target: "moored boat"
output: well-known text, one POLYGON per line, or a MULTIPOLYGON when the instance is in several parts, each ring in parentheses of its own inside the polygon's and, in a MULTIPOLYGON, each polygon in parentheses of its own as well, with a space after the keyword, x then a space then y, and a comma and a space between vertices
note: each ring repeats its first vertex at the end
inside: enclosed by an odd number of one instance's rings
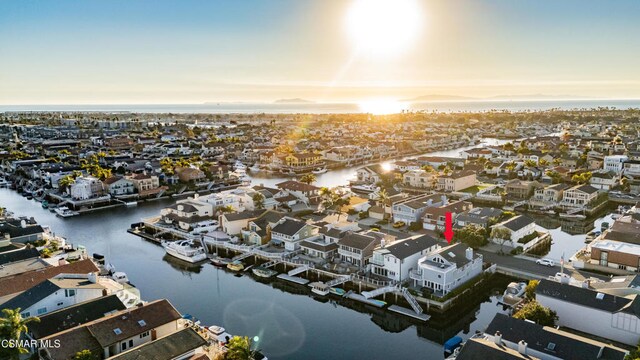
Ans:
POLYGON ((75 211, 71 210, 68 207, 64 206, 60 206, 62 207, 57 207, 54 211, 57 215, 61 217, 66 218, 79 215, 79 213, 75 211))
POLYGON ((322 282, 314 282, 308 285, 310 286, 312 292, 319 295, 324 296, 328 295, 330 291, 330 286, 329 286, 322 282))
POLYGON ((569 214, 563 213, 559 215, 561 219, 576 220, 585 220, 586 218, 586 216, 581 214, 569 214))
POLYGON ((313 174, 322 174, 327 172, 328 171, 326 167, 322 167, 324 168, 317 168, 313 170, 312 171, 313 174))
POLYGON ((191 263, 195 263, 200 262, 207 259, 207 256, 205 250, 202 246, 195 246, 192 241, 188 240, 184 240, 172 242, 162 241, 161 243, 165 250, 167 254, 177 258, 191 263))
POLYGON ((329 290, 330 293, 339 296, 344 296, 346 292, 344 289, 336 287, 331 287, 329 290))
POLYGON ((48 205, 48 201, 47 200, 43 200, 41 203, 42 208, 47 209, 49 204, 48 205))
POLYGON ((256 266, 251 269, 253 274, 259 277, 265 278, 269 278, 277 274, 278 272, 274 270, 260 266, 256 266))
POLYGON ((227 269, 238 272, 243 270, 244 269, 244 265, 240 261, 236 260, 237 261, 233 261, 227 264, 227 269))
POLYGON ((231 261, 231 260, 226 258, 220 257, 213 255, 210 259, 213 265, 219 267, 226 267, 231 261))

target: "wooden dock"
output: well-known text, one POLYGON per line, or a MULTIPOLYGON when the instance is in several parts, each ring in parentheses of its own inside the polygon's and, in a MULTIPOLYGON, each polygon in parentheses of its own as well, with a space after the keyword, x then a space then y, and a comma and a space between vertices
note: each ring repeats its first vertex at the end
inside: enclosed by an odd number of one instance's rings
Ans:
POLYGON ((305 285, 310 282, 309 281, 309 280, 299 277, 287 275, 288 274, 279 274, 277 277, 277 278, 293 282, 298 284, 305 285))
POLYGON ((426 321, 430 319, 430 315, 422 313, 420 314, 417 313, 411 309, 403 307, 396 305, 391 305, 388 309, 391 311, 407 316, 423 321, 426 321))

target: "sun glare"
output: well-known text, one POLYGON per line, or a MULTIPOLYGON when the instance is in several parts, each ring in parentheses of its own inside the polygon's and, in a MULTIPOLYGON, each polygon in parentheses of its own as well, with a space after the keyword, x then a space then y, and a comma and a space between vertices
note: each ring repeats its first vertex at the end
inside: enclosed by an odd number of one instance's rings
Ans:
POLYGON ((377 115, 382 115, 400 113, 401 111, 406 109, 406 104, 396 100, 384 99, 378 99, 374 100, 370 100, 362 101, 358 103, 361 112, 377 115))
POLYGON ((421 25, 420 9, 417 0, 355 0, 348 12, 347 21, 348 30, 358 50, 377 56, 393 56, 405 49, 414 41, 421 25))

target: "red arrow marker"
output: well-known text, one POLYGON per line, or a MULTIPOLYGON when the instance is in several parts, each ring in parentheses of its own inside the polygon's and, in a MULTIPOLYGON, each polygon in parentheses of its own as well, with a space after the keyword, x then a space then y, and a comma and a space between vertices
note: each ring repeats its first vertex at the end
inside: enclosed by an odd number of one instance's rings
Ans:
POLYGON ((452 221, 452 213, 447 211, 446 215, 445 226, 445 230, 443 234, 448 243, 450 243, 453 238, 454 234, 452 226, 453 226, 452 221))

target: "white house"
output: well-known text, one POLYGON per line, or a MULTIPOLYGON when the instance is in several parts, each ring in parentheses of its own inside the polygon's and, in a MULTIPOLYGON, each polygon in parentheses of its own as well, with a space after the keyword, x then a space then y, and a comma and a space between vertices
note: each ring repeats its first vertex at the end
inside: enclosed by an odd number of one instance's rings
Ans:
POLYGON ((412 170, 407 172, 403 174, 403 183, 408 186, 412 187, 421 188, 433 188, 437 183, 437 174, 434 172, 428 172, 424 170, 412 170))
POLYGON ((598 190, 592 186, 588 185, 577 185, 573 187, 564 191, 562 200, 561 205, 568 207, 584 207, 588 205, 591 201, 595 200, 598 196, 598 190))
MULTIPOLYGON (((524 237, 533 234, 535 231, 535 224, 534 220, 524 215, 518 215, 502 222, 494 225, 491 229, 507 229, 510 233, 510 240, 511 244, 507 244, 512 247, 516 247, 517 242, 524 237)), ((498 239, 491 239, 492 241, 497 243, 501 243, 502 241, 498 239)), ((507 239, 506 245, 509 241, 507 239)))
POLYGON ((475 254, 473 250, 462 243, 457 243, 452 245, 438 249, 426 255, 419 260, 417 269, 410 271, 409 276, 413 281, 415 286, 429 288, 439 295, 445 295, 482 273, 482 255, 475 254))
POLYGON ((433 194, 420 195, 403 199, 397 202, 393 203, 392 209, 393 221, 402 221, 408 224, 414 222, 420 221, 426 209, 430 207, 440 206, 447 203, 447 198, 442 194, 433 194))
POLYGON ((140 302, 139 294, 135 288, 129 289, 109 278, 98 276, 96 272, 89 274, 61 274, 51 279, 45 281, 23 292, 0 305, 3 308, 21 308, 21 314, 25 317, 42 315, 86 301, 108 295, 116 294, 128 308, 140 302))
POLYGON ((463 170, 461 171, 455 171, 449 175, 440 176, 438 179, 437 189, 443 191, 458 191, 474 186, 476 183, 476 175, 475 171, 469 170, 463 170))
POLYGON ((599 190, 609 190, 619 184, 619 175, 613 172, 597 172, 592 174, 590 181, 590 185, 595 188, 599 190))
POLYGON ((625 155, 611 155, 604 157, 604 163, 603 167, 605 171, 609 172, 610 171, 614 172, 617 174, 621 174, 624 168, 624 164, 629 158, 625 155))
POLYGON ((374 249, 370 262, 371 266, 371 273, 386 277, 392 280, 401 282, 409 278, 409 271, 417 269, 418 260, 427 254, 432 252, 440 248, 439 242, 433 237, 426 235, 418 235, 397 241, 389 245, 382 245, 374 249))
POLYGON ((70 193, 73 198, 79 200, 85 200, 102 195, 104 191, 104 186, 102 182, 98 178, 90 176, 81 176, 76 178, 74 183, 70 187, 70 193))
POLYGON ((103 182, 108 193, 113 196, 118 196, 122 195, 133 194, 135 191, 134 183, 130 180, 123 177, 111 176, 113 177, 108 178, 103 182))
POLYGON ((542 305, 556 312, 558 317, 557 325, 623 343, 635 347, 640 339, 640 321, 638 313, 640 298, 636 297, 632 299, 599 292, 588 288, 580 287, 549 280, 542 279, 536 289, 536 299, 542 305))

